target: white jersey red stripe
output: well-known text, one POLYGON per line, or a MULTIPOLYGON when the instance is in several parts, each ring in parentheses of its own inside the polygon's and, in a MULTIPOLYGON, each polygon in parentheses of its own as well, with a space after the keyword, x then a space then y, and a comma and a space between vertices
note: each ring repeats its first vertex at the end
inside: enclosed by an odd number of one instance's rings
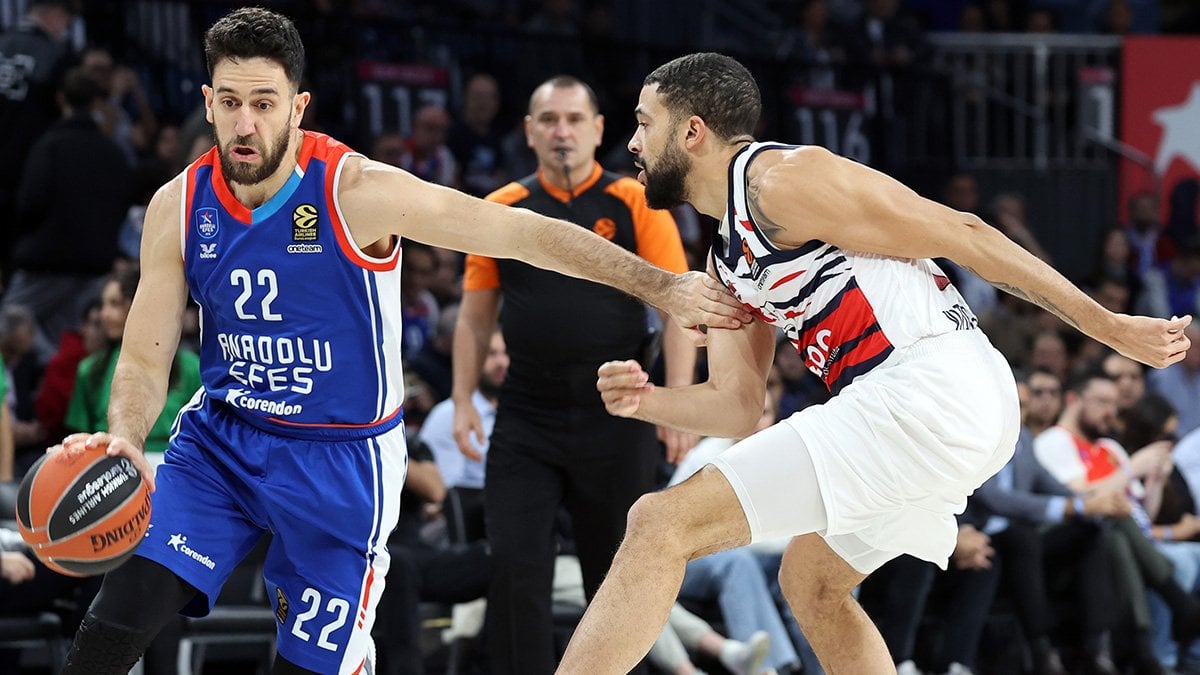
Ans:
POLYGON ((905 259, 848 251, 814 239, 795 249, 780 249, 761 232, 746 203, 747 168, 759 152, 795 148, 777 143, 752 143, 736 155, 730 166, 729 204, 714 239, 713 260, 719 277, 737 298, 760 319, 779 328, 803 356, 808 367, 834 393, 884 361, 895 351, 920 339, 958 330, 976 329, 977 321, 964 300, 933 261, 926 259, 905 259))

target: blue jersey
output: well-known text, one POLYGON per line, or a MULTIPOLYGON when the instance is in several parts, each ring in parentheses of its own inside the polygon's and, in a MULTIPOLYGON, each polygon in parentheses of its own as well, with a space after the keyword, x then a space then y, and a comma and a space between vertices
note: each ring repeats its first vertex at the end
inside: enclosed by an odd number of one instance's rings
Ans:
POLYGON ((226 404, 239 417, 262 430, 303 438, 361 438, 382 433, 399 422, 403 391, 400 351, 401 327, 399 245, 384 259, 367 256, 355 244, 341 215, 336 196, 340 172, 352 150, 325 135, 305 131, 297 166, 286 184, 265 203, 251 211, 235 199, 226 184, 215 147, 187 168, 181 219, 185 275, 191 292, 201 309, 201 378, 210 399, 226 404))

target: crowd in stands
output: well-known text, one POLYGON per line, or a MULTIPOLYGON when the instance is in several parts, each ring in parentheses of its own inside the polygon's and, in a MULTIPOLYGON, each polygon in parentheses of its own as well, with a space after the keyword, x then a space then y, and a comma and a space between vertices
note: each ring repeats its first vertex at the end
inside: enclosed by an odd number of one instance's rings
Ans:
MULTIPOLYGON (((949 261, 940 261, 1018 377, 1024 428, 1014 460, 972 497, 960 521, 960 541, 947 570, 903 556, 872 576, 860 591, 865 607, 882 631, 901 673, 1076 672, 1200 673, 1200 384, 1200 327, 1188 329, 1193 346, 1184 362, 1152 372, 1082 336, 1050 313, 1000 292, 949 261)), ((0 35, 0 268, 0 352, 6 377, 0 381, 0 481, 17 481, 46 448, 70 432, 104 430, 108 390, 136 280, 141 221, 152 193, 213 144, 199 114, 178 115, 144 76, 147 61, 106 47, 95 10, 67 0, 26 0, 18 21, 0 35)), ((451 435, 451 352, 465 261, 460 253, 404 241, 402 276, 407 427, 411 453, 400 525, 390 539, 394 559, 376 629, 383 673, 423 673, 419 602, 468 603, 456 635, 478 634, 488 576, 483 461, 462 456, 451 435)), ((1148 29, 1175 5, 1126 0, 1090 1, 779 0, 761 5, 780 20, 750 49, 767 58, 795 59, 831 67, 846 63, 902 67, 926 56, 925 30, 1134 32, 1148 29)), ((822 672, 777 587, 780 545, 771 543, 696 560, 689 566, 680 602, 648 661, 660 672, 822 672)), ((439 184, 484 196, 535 168, 520 122, 529 85, 521 75, 479 68, 464 79, 449 103, 416 106, 408 134, 392 128, 358 143, 371 156, 439 184)), ((1138 193, 1128 203, 1128 222, 1107 229, 1089 274, 1075 280, 1106 308, 1155 316, 1200 315, 1200 236, 1196 210, 1200 181, 1190 181, 1170 195, 1138 193)), ((588 37, 617 33, 615 3, 560 1, 358 2, 349 16, 505 27, 553 37, 539 64, 563 71, 578 63, 605 99, 627 97, 630 73, 614 72, 588 48, 588 37)), ((62 579, 22 553, 20 542, 0 529, 0 615, 29 612, 68 596, 83 607, 95 584, 62 579)), ((1038 242, 1037 216, 1014 191, 982 197, 971 173, 949 176, 941 201, 981 216, 1051 265, 1054 254, 1038 242)), ((769 382, 763 425, 825 400, 829 395, 789 343, 780 340, 769 382)), ((172 372, 168 401, 145 449, 160 454, 176 412, 199 387, 195 309, 172 372)), ((578 563, 571 564, 570 525, 563 525, 554 609, 567 635, 584 602, 578 563)), ((508 364, 500 333, 495 333, 474 402, 488 432, 508 364)), ((688 207, 673 211, 693 269, 703 269, 709 223, 688 207)), ((734 439, 705 439, 679 467, 662 466, 662 486, 683 479, 734 439)), ((620 119, 612 123, 606 169, 629 169, 620 119)), ((337 46, 310 42, 314 84, 325 82, 337 46)), ((344 15, 342 3, 316 0, 295 4, 309 16, 344 15)), ((16 672, 19 654, 0 651, 0 672, 16 672)), ((486 651, 486 633, 473 644, 486 651)))

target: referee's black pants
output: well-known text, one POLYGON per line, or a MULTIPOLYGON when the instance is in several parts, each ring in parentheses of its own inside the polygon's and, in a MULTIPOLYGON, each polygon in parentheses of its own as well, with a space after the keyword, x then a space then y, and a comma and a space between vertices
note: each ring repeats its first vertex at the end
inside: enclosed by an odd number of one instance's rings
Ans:
POLYGON ((601 407, 527 410, 508 410, 501 404, 486 459, 485 504, 488 537, 492 554, 492 576, 488 594, 487 641, 492 675, 552 675, 556 665, 551 596, 557 542, 554 535, 556 514, 563 505, 570 515, 587 598, 591 600, 605 576, 625 531, 627 512, 637 498, 654 488, 655 471, 661 457, 654 426, 638 421, 609 416, 601 407))

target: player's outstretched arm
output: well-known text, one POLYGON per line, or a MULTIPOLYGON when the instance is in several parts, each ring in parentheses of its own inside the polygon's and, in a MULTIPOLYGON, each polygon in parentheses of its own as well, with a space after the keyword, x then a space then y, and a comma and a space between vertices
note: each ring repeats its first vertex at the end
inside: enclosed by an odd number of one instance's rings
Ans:
POLYGON ((684 387, 655 387, 636 361, 614 361, 603 364, 599 369, 597 385, 608 411, 616 416, 631 417, 701 435, 728 438, 742 438, 750 435, 762 413, 767 375, 774 357, 774 328, 762 322, 752 322, 740 330, 710 329, 708 346, 709 378, 706 382, 684 387))
POLYGON ((142 452, 145 439, 164 407, 170 370, 179 342, 187 292, 183 271, 179 221, 182 180, 177 178, 160 188, 149 204, 145 219, 141 252, 141 276, 127 319, 119 358, 114 372, 108 416, 109 434, 94 434, 89 443, 109 443, 108 454, 128 456, 154 490, 153 473, 142 452))
POLYGON ((814 238, 846 249, 907 258, 948 257, 1000 289, 1045 308, 1079 330, 1137 361, 1161 368, 1181 360, 1190 343, 1182 331, 1192 317, 1171 320, 1115 314, 1103 308, 1046 264, 974 215, 958 211, 922 197, 886 175, 817 147, 807 147, 778 154, 752 171, 746 194, 752 210, 777 243, 796 246, 814 238))
POLYGON ((736 328, 752 318, 717 281, 699 272, 675 276, 581 227, 529 211, 480 200, 451 189, 428 183, 396 168, 367 159, 351 158, 343 171, 339 194, 342 211, 360 247, 396 235, 442 247, 499 258, 515 258, 536 266, 618 288, 670 313, 683 326, 703 325, 736 328))

